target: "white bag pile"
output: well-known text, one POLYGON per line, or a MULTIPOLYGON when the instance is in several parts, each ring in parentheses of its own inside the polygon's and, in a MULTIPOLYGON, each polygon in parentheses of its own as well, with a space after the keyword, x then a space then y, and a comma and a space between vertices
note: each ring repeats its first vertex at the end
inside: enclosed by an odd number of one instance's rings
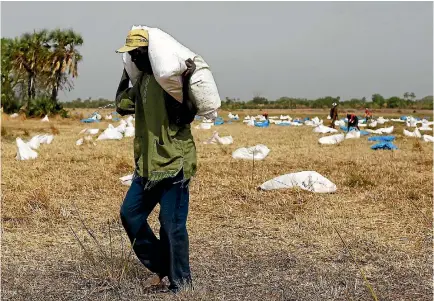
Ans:
POLYGON ((232 153, 232 157, 235 159, 254 160, 261 160, 265 159, 268 155, 270 151, 267 146, 261 144, 253 147, 247 148, 240 148, 236 150, 232 153))
MULTIPOLYGON (((144 29, 148 31, 149 37, 149 45, 148 50, 152 69, 156 80, 164 90, 177 100, 182 103, 182 86, 181 75, 186 69, 185 60, 192 59, 195 63, 196 69, 191 78, 190 87, 190 97, 195 103, 198 109, 198 115, 213 119, 217 118, 217 111, 221 105, 221 101, 218 90, 209 66, 202 57, 193 52, 181 44, 168 34, 157 28, 153 28, 145 26, 133 26, 132 29, 144 29)), ((133 85, 136 81, 139 73, 137 68, 131 61, 131 56, 127 53, 123 53, 123 60, 125 68, 133 85)))
POLYGON ((380 124, 384 124, 384 123, 389 121, 389 119, 385 119, 381 116, 377 119, 377 123, 380 124))
POLYGON ((417 121, 414 117, 410 116, 407 116, 406 121, 406 126, 409 127, 416 127, 417 123, 417 121))
POLYGON ((320 125, 316 127, 313 130, 313 132, 318 133, 334 133, 339 132, 337 131, 339 130, 335 129, 322 125, 320 125))
POLYGON ((289 188, 298 187, 302 189, 317 193, 330 193, 335 192, 337 188, 335 184, 320 174, 314 171, 304 171, 300 172, 287 174, 277 177, 262 184, 260 187, 263 190, 285 189, 289 188))
POLYGON ((405 129, 404 128, 403 133, 405 136, 412 137, 421 138, 422 136, 418 129, 417 128, 413 131, 415 132, 411 132, 405 129))
POLYGON ((203 143, 206 144, 213 144, 228 145, 233 143, 233 139, 232 136, 228 136, 220 137, 219 136, 218 132, 214 132, 212 137, 208 140, 203 143))
POLYGON ((16 138, 16 142, 18 150, 17 151, 16 159, 19 160, 23 160, 36 159, 38 155, 36 151, 32 150, 33 149, 20 138, 16 138))
POLYGON ((319 140, 320 145, 321 144, 329 145, 333 144, 337 144, 343 141, 345 138, 344 134, 339 134, 335 135, 323 137, 322 136, 319 140))

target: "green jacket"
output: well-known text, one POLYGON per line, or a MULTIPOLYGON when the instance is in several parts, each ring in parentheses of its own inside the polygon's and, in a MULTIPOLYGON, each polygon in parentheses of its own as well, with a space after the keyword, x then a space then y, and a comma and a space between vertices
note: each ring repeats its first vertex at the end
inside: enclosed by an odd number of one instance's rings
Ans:
POLYGON ((137 174, 155 183, 169 177, 175 177, 182 169, 184 174, 184 179, 188 179, 194 176, 197 167, 196 150, 190 124, 178 124, 171 122, 168 113, 174 111, 173 106, 180 104, 163 90, 152 75, 142 73, 136 83, 132 88, 128 88, 129 79, 124 70, 116 96, 116 110, 120 115, 135 114, 135 123, 134 156, 137 174))

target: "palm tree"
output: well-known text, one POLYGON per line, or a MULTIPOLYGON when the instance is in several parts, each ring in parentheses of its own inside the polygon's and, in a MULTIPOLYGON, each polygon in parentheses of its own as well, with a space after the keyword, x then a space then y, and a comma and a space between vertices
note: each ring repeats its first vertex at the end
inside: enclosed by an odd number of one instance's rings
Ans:
POLYGON ((414 100, 416 97, 416 96, 414 92, 410 92, 412 93, 409 93, 409 99, 410 97, 413 102, 414 100))
POLYGON ((57 28, 56 30, 52 31, 49 36, 52 43, 51 48, 51 58, 49 62, 49 68, 51 73, 49 79, 52 87, 51 98, 52 102, 56 104, 59 89, 63 89, 69 83, 68 76, 74 78, 78 76, 78 62, 82 60, 82 56, 76 48, 77 46, 81 46, 83 43, 83 38, 72 30, 63 31, 57 28))
POLYGON ((36 92, 36 78, 42 71, 49 53, 48 34, 46 30, 41 30, 32 34, 28 33, 23 34, 20 38, 13 39, 12 45, 11 56, 12 62, 17 72, 25 72, 27 76, 27 92, 28 100, 27 107, 31 100, 35 98, 36 92))

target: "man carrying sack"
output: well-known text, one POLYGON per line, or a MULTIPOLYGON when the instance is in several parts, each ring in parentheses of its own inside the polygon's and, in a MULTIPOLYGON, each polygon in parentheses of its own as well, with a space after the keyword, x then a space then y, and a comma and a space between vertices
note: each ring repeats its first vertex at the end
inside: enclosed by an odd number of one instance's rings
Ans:
POLYGON ((196 150, 190 125, 198 111, 188 95, 188 84, 196 66, 191 59, 186 61, 187 70, 182 74, 183 88, 183 99, 181 103, 171 97, 155 80, 148 54, 149 37, 147 30, 137 29, 129 32, 124 46, 116 51, 120 53, 129 52, 132 61, 140 71, 139 77, 133 87, 129 89, 129 77, 124 68, 116 95, 116 110, 120 115, 135 114, 135 129, 134 148, 135 170, 133 179, 120 210, 121 220, 138 258, 154 275, 145 282, 146 286, 161 285, 163 278, 167 276, 170 283, 169 290, 176 292, 183 286, 191 287, 192 283, 189 262, 189 243, 186 225, 189 202, 189 181, 196 171, 196 150), (159 240, 155 235, 146 220, 158 202, 160 206, 160 225, 159 240))

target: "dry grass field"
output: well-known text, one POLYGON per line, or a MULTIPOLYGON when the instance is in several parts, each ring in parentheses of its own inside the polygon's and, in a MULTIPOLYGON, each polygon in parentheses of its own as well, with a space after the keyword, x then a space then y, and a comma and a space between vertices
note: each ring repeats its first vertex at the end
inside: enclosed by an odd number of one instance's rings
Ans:
MULTIPOLYGON (((344 141, 340 145, 322 146, 317 142, 321 134, 313 133, 311 127, 288 127, 250 128, 239 122, 217 126, 210 130, 193 130, 198 152, 198 172, 190 186, 191 197, 188 225, 190 240, 191 263, 195 289, 175 295, 144 290, 141 283, 149 274, 132 254, 119 218, 119 208, 128 188, 121 185, 119 178, 133 171, 133 138, 75 146, 80 130, 86 127, 106 129, 108 122, 85 125, 74 119, 53 118, 48 124, 33 120, 10 119, 2 116, 1 164, 2 204, 2 300, 13 300, 285 300, 432 300, 432 254, 433 144, 402 136, 403 125, 394 123, 398 151, 373 151, 366 137, 344 141), (304 170, 315 170, 336 184, 338 189, 335 194, 316 194, 296 189, 263 192, 256 187, 277 175, 304 170), (16 136, 28 140, 36 133, 53 133, 55 137, 51 145, 41 145, 37 160, 16 161, 16 136), (267 145, 271 151, 265 161, 251 162, 232 159, 231 154, 236 148, 255 145, 261 143, 267 145), (235 143, 227 146, 202 144, 216 129, 221 136, 232 135, 235 143)), ((293 117, 318 116, 326 121, 327 111, 267 111, 271 116, 285 113, 293 117)), ((383 111, 375 116, 401 116, 395 111, 383 111)), ((155 230, 158 225, 158 210, 150 217, 155 230)), ((419 116, 432 116, 432 112, 418 112, 419 116)), ((259 111, 232 112, 255 115, 259 111)))

